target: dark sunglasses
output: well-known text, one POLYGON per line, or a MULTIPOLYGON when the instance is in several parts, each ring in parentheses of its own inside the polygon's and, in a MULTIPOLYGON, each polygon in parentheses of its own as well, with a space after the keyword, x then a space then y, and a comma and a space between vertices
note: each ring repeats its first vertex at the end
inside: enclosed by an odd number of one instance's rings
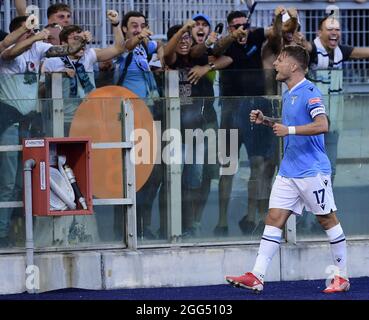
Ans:
POLYGON ((238 24, 230 25, 228 26, 236 29, 237 29, 242 26, 243 26, 244 29, 246 29, 250 26, 249 25, 248 23, 243 23, 245 24, 238 24))

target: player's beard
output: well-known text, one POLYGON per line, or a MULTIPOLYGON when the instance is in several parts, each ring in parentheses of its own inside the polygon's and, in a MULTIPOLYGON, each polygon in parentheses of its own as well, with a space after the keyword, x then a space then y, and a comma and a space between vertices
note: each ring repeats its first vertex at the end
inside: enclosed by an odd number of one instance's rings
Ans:
POLYGON ((283 74, 281 74, 281 73, 277 71, 276 78, 277 81, 281 82, 285 82, 288 78, 287 76, 283 76, 283 74))

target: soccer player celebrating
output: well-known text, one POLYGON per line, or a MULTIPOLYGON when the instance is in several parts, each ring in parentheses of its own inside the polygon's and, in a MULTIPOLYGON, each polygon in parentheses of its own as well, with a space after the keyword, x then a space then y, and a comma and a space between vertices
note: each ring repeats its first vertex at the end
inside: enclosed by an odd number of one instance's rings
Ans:
POLYGON ((336 209, 331 182, 331 166, 324 147, 324 133, 328 131, 328 121, 320 92, 305 76, 309 61, 308 53, 302 46, 286 46, 282 51, 273 65, 277 72, 276 79, 286 83, 288 88, 283 95, 282 119, 266 118, 260 110, 252 110, 250 114, 250 122, 271 126, 277 137, 284 137, 284 154, 278 174, 272 188, 269 204, 269 211, 265 221, 265 227, 253 271, 237 277, 227 275, 226 280, 233 285, 257 291, 263 291, 264 279, 268 266, 279 247, 283 228, 288 218, 292 213, 298 215, 302 214, 303 207, 315 214, 318 221, 326 232, 330 242, 332 255, 337 272, 329 285, 323 292, 327 293, 348 291, 350 287, 346 269, 346 242, 344 233, 336 215, 336 209))

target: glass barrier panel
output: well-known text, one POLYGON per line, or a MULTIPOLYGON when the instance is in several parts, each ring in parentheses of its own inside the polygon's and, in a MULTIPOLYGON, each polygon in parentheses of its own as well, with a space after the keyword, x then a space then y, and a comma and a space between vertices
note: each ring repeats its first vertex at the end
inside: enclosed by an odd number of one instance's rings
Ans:
MULTIPOLYGON (((358 94, 352 94, 348 95, 340 94, 326 96, 325 94, 324 99, 328 107, 330 118, 330 130, 325 136, 325 142, 327 154, 331 162, 332 168, 332 180, 333 190, 337 211, 337 216, 342 226, 347 238, 353 237, 358 238, 368 236, 369 221, 366 211, 366 205, 369 194, 369 177, 368 173, 369 147, 368 141, 369 137, 369 131, 366 125, 367 120, 369 116, 369 110, 367 105, 368 95, 358 94)), ((313 214, 305 214, 301 217, 297 217, 297 236, 298 240, 320 239, 318 238, 326 239, 326 235, 317 221, 313 214)))
MULTIPOLYGON (((94 208, 93 214, 84 216, 58 216, 34 217, 34 239, 36 248, 46 248, 50 247, 69 248, 92 246, 108 243, 124 245, 125 241, 125 209, 122 205, 114 204, 113 200, 125 198, 123 183, 123 176, 124 160, 121 142, 125 141, 122 136, 124 113, 122 107, 123 101, 121 97, 115 98, 108 97, 103 99, 83 99, 78 105, 76 98, 73 102, 76 109, 70 113, 70 118, 63 118, 63 108, 67 102, 62 99, 18 100, 1 100, 2 111, 6 108, 8 117, 3 117, 1 125, 2 130, 0 138, 0 183, 1 196, 0 221, 0 248, 25 247, 25 225, 23 203, 23 170, 21 146, 23 138, 33 138, 52 137, 56 127, 63 129, 54 136, 77 137, 87 137, 92 139, 92 188, 94 201, 101 201, 94 208), (35 105, 35 110, 24 115, 18 112, 23 105, 35 105), (119 145, 111 146, 112 142, 119 145), (68 124, 68 130, 64 129, 68 124)), ((147 115, 151 116, 149 109, 145 107, 147 115)), ((69 164, 67 155, 65 164, 69 164)))
POLYGON ((243 240, 258 240, 264 228, 264 218, 267 212, 270 190, 279 160, 280 142, 274 135, 270 127, 250 124, 249 115, 252 109, 260 109, 267 115, 271 117, 278 117, 280 101, 279 97, 221 97, 216 101, 210 98, 194 98, 181 105, 182 169, 181 183, 182 189, 182 242, 211 242, 243 240), (201 119, 196 119, 196 108, 200 110, 201 119))
MULTIPOLYGON (((123 185, 124 173, 124 160, 121 142, 125 141, 123 120, 125 103, 133 107, 135 119, 134 127, 135 156, 132 160, 136 170, 136 216, 138 244, 192 243, 232 241, 259 241, 264 228, 263 218, 267 214, 270 191, 283 154, 283 139, 276 138, 271 128, 250 123, 249 114, 252 109, 259 109, 272 118, 281 118, 281 96, 272 71, 262 73, 258 70, 235 70, 210 73, 196 86, 189 83, 188 70, 178 72, 178 83, 167 83, 163 72, 154 73, 155 85, 146 89, 146 97, 137 96, 129 89, 114 85, 116 76, 108 70, 87 77, 98 88, 87 92, 78 87, 77 95, 73 94, 75 87, 71 78, 63 73, 56 79, 46 74, 39 85, 39 100, 29 98, 35 95, 33 81, 31 92, 14 94, 2 83, 0 87, 1 107, 4 115, 1 119, 0 148, 1 202, 6 204, 0 208, 0 248, 24 247, 24 221, 22 203, 22 171, 20 145, 22 137, 54 137, 91 136, 93 144, 92 157, 94 199, 107 200, 122 199, 126 197, 123 185), (177 94, 179 98, 167 98, 169 89, 177 94)), ((332 71, 308 74, 322 92, 326 111, 330 119, 330 130, 325 136, 325 147, 332 166, 332 182, 339 218, 347 236, 366 237, 369 222, 365 215, 365 198, 369 190, 367 170, 369 150, 366 142, 369 134, 364 122, 368 115, 366 106, 367 94, 343 94, 341 89, 341 73, 332 71)), ((105 203, 94 207, 94 215, 87 217, 35 217, 35 238, 37 247, 73 247, 125 242, 125 213, 122 205, 105 203)), ((316 239, 325 235, 312 213, 304 213, 297 221, 297 240, 316 239)), ((14 75, 13 82, 25 81, 25 75, 14 75)))

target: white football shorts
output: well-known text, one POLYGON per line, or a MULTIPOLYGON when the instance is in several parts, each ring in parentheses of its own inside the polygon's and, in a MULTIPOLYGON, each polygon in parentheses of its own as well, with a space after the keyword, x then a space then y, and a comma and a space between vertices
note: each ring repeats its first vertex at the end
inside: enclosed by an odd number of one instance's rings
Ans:
POLYGON ((303 208, 317 215, 325 215, 337 210, 334 199, 330 175, 324 175, 320 174, 314 177, 298 178, 288 178, 278 175, 275 180, 272 189, 269 202, 269 208, 276 208, 289 210, 298 215, 302 215, 303 208))

